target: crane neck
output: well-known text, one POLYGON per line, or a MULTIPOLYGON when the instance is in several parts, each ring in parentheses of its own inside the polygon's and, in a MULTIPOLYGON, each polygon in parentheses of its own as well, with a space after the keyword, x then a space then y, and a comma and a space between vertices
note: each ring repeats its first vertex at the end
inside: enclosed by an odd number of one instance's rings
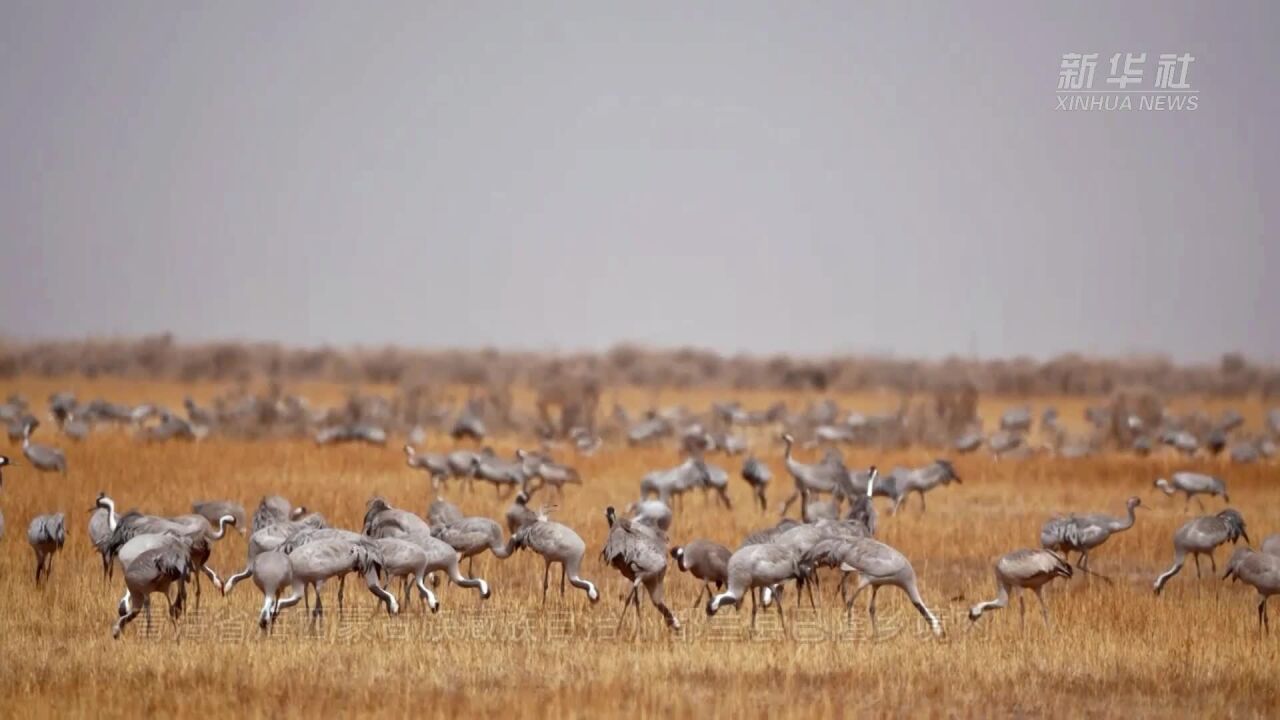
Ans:
POLYGON ((219 518, 217 531, 211 535, 212 539, 219 540, 224 537, 227 523, 234 522, 234 517, 228 515, 224 515, 219 518))
POLYGON ((109 530, 113 532, 116 530, 118 523, 118 516, 115 509, 114 501, 109 498, 103 498, 102 501, 108 511, 108 522, 109 530))

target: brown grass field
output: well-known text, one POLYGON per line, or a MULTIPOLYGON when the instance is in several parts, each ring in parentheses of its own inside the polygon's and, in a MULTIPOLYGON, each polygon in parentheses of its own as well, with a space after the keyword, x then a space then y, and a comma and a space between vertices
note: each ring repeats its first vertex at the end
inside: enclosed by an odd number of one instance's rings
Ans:
MULTIPOLYGON (((678 462, 674 449, 605 448, 589 459, 561 453, 582 470, 585 486, 571 488, 553 515, 578 530, 589 543, 584 575, 601 585, 603 600, 592 607, 578 591, 540 606, 540 558, 523 552, 503 562, 485 554, 475 568, 495 589, 485 604, 471 591, 441 586, 441 613, 431 616, 416 602, 394 619, 375 612, 373 598, 357 585, 346 613, 332 612, 313 632, 300 607, 284 613, 274 638, 261 638, 255 623, 261 594, 248 582, 224 599, 206 585, 201 609, 182 619, 177 637, 157 606, 154 635, 145 638, 141 619, 117 642, 109 635, 123 581, 104 582, 87 537, 87 510, 100 489, 129 506, 160 514, 187 513, 192 499, 233 498, 250 510, 265 493, 280 493, 346 527, 358 527, 367 498, 380 493, 393 504, 423 513, 430 494, 426 478, 406 468, 398 446, 317 448, 308 442, 139 445, 122 432, 107 430, 76 446, 59 439, 69 458, 69 476, 38 475, 27 466, 8 469, 0 499, 7 526, 0 550, 0 707, 5 715, 111 715, 192 712, 235 716, 451 715, 469 713, 524 715, 950 716, 1077 715, 1274 717, 1280 714, 1280 635, 1259 637, 1252 589, 1186 570, 1156 599, 1150 583, 1172 561, 1171 533, 1191 515, 1151 487, 1153 478, 1180 467, 1207 469, 1225 477, 1255 543, 1280 528, 1276 465, 1235 466, 1167 457, 999 462, 977 455, 955 460, 964 483, 932 492, 925 515, 914 498, 899 517, 882 517, 880 537, 913 560, 926 601, 943 619, 947 637, 934 641, 902 594, 891 588, 880 594, 880 637, 870 638, 863 595, 848 628, 831 580, 822 584, 820 612, 796 610, 794 593, 786 595, 787 634, 770 611, 750 634, 747 612, 725 611, 709 622, 701 607, 691 607, 697 585, 671 567, 667 595, 686 627, 673 636, 647 601, 638 633, 632 616, 613 634, 624 584, 597 556, 606 530, 603 508, 632 501, 642 473, 678 462), (1112 538, 1093 558, 1093 568, 1114 578, 1115 585, 1083 578, 1052 584, 1046 594, 1055 625, 1044 628, 1032 597, 1024 630, 1015 604, 972 625, 964 615, 969 605, 994 596, 991 561, 1008 550, 1036 545, 1040 524, 1057 510, 1122 512, 1125 498, 1136 493, 1146 504, 1135 529, 1112 538), (51 584, 36 591, 24 528, 34 514, 58 510, 68 514, 68 545, 55 560, 51 584)), ((755 444, 776 472, 767 516, 751 506, 736 460, 712 459, 731 470, 732 514, 692 494, 677 512, 673 541, 705 536, 734 547, 744 534, 777 521, 776 506, 792 490, 776 445, 762 437, 755 444)), ((0 397, 16 389, 41 402, 52 388, 70 385, 86 396, 175 403, 189 387, 144 383, 32 380, 0 383, 0 397)), ((500 517, 508 503, 486 485, 469 494, 451 486, 447 495, 469 513, 500 517)), ((889 454, 847 449, 849 466, 919 464, 932 456, 925 450, 889 454)), ((212 564, 223 576, 244 565, 245 539, 231 534, 215 546, 212 564)), ((710 395, 667 393, 660 400, 704 407, 710 395)), ((879 396, 839 399, 871 410, 896 400, 879 396)), ((1068 419, 1078 418, 1082 400, 1053 399, 1068 419)), ((983 400, 983 414, 991 418, 1006 401, 983 400)), ((1245 415, 1256 428, 1262 405, 1250 402, 1245 415)), ((752 407, 765 396, 733 392, 752 407)), ((509 453, 516 440, 499 438, 494 447, 509 453)), ((653 395, 637 392, 630 399, 646 404, 653 395)), ((22 461, 17 445, 0 450, 22 461)), ((1219 572, 1230 551, 1218 550, 1219 572)), ((199 398, 220 388, 195 388, 199 398)))

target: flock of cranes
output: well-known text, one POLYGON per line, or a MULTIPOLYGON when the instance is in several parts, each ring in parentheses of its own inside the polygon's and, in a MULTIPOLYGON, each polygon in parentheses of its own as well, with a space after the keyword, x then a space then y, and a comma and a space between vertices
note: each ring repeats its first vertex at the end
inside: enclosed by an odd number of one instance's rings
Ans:
MULTIPOLYGON (((560 596, 571 586, 594 604, 603 598, 597 582, 584 576, 588 546, 577 530, 550 518, 551 508, 530 508, 531 497, 541 491, 563 495, 568 485, 582 482, 577 472, 542 452, 517 451, 510 461, 487 451, 423 452, 404 446, 406 466, 427 473, 436 496, 423 517, 376 496, 368 501, 360 529, 335 528, 319 513, 278 496, 263 497, 251 516, 233 500, 197 500, 186 515, 167 516, 117 511, 116 500, 99 493, 88 520, 88 537, 101 557, 104 578, 113 578, 118 565, 125 584, 110 631, 118 638, 141 613, 150 627, 151 597, 164 594, 169 618, 176 625, 187 604, 187 585, 195 584, 195 606, 200 607, 203 574, 224 597, 249 578, 264 595, 257 623, 269 633, 279 615, 302 602, 316 620, 324 616, 323 588, 336 584, 338 608, 344 605, 347 576, 353 575, 391 616, 409 606, 415 592, 426 609, 438 612, 437 575, 488 600, 495 588, 474 570, 484 554, 505 562, 524 549, 543 558, 542 603, 546 603, 553 565, 560 565, 560 596), (470 483, 484 480, 512 499, 502 522, 483 516, 468 516, 438 494, 447 482, 470 483), (245 565, 224 579, 211 567, 212 548, 233 528, 247 537, 245 565)), ((735 550, 703 537, 673 544, 669 533, 685 492, 702 489, 713 506, 731 507, 727 473, 696 451, 675 467, 648 472, 639 480, 638 499, 620 512, 611 505, 602 512, 608 532, 598 558, 629 585, 617 620, 620 628, 633 607, 639 628, 644 597, 673 631, 682 624, 667 602, 666 583, 671 565, 696 580, 707 616, 750 600, 753 628, 759 611, 773 608, 786 626, 782 595, 788 586, 814 607, 823 569, 840 575, 839 594, 851 621, 854 602, 869 588, 868 619, 875 634, 877 594, 883 586, 900 588, 934 635, 943 635, 943 625, 922 594, 908 556, 877 538, 876 496, 890 499, 890 512, 898 512, 910 494, 919 494, 922 514, 927 493, 962 480, 952 464, 943 458, 917 468, 850 470, 833 450, 811 465, 793 457, 794 437, 784 433, 783 463, 794 484, 777 523, 747 534, 735 550), (786 516, 798 501, 800 519, 786 516)), ((1089 567, 1089 557, 1113 535, 1133 529, 1143 500, 1129 497, 1122 517, 1093 512, 1050 518, 1041 529, 1039 547, 1013 550, 995 562, 996 598, 971 607, 970 620, 1006 606, 1017 594, 1025 623, 1024 589, 1036 594, 1046 626, 1050 615, 1041 590, 1056 578, 1071 579, 1077 571, 1103 578, 1089 567)), ((1173 535, 1174 564, 1153 581, 1157 596, 1191 556, 1200 575, 1200 556, 1207 555, 1216 574, 1215 548, 1249 538, 1240 511, 1228 509, 1189 520, 1173 535)), ((1226 577, 1256 588, 1260 629, 1268 632, 1265 599, 1280 592, 1280 535, 1272 535, 1256 550, 1242 546, 1229 558, 1226 577)), ((68 539, 63 513, 34 516, 27 527, 37 586, 51 581, 53 559, 68 539)), ((1203 507, 1202 495, 1230 500, 1221 478, 1179 471, 1153 485, 1168 496, 1180 492, 1203 507)), ((765 490, 773 478, 766 463, 748 455, 739 472, 762 511, 766 510, 765 490)), ((23 454, 35 468, 66 470, 61 453, 30 443, 31 421, 23 432, 23 454)), ((12 460, 0 455, 0 483, 12 460)))
MULTIPOLYGON (((599 424, 594 417, 558 436, 541 421, 519 414, 507 403, 483 396, 469 398, 461 407, 423 400, 421 392, 407 391, 391 398, 353 393, 343 405, 315 409, 304 397, 283 394, 277 386, 264 396, 238 392, 216 398, 210 407, 186 398, 180 411, 149 403, 133 406, 96 399, 85 402, 66 390, 48 397, 48 413, 53 429, 64 440, 80 443, 104 426, 133 428, 134 437, 143 442, 193 441, 212 436, 246 439, 308 437, 318 445, 357 443, 383 448, 397 434, 407 439, 406 453, 426 438, 428 428, 438 428, 457 441, 482 445, 493 427, 540 439, 546 450, 568 443, 581 455, 590 455, 606 444, 640 446, 669 441, 689 453, 748 456, 761 436, 799 438, 803 445, 850 445, 885 449, 922 446, 958 455, 986 448, 996 458, 1017 458, 1043 454, 1073 459, 1109 449, 1149 456, 1162 450, 1172 455, 1224 456, 1237 463, 1257 462, 1280 455, 1280 407, 1267 412, 1261 430, 1246 430, 1242 414, 1230 409, 1215 418, 1199 411, 1180 415, 1167 411, 1137 413, 1123 407, 1087 407, 1084 418, 1092 429, 1083 436, 1069 432, 1055 408, 1044 408, 1037 418, 1030 407, 1008 408, 989 433, 971 408, 965 417, 942 419, 904 401, 895 413, 867 414, 843 408, 826 398, 793 413, 781 402, 763 411, 746 411, 736 402, 716 403, 701 413, 679 406, 651 409, 635 420, 619 405, 599 424)), ((439 482, 461 477, 484 479, 500 487, 511 484, 512 465, 529 463, 498 458, 489 450, 410 455, 409 461, 439 482)), ((40 471, 67 473, 67 461, 62 449, 31 440, 41 423, 24 397, 13 395, 0 405, 0 418, 11 440, 22 442, 24 457, 40 471)), ((579 481, 572 469, 554 462, 545 453, 533 453, 539 481, 559 488, 579 481)), ((888 477, 878 492, 901 503, 915 490, 888 477)), ((943 483, 956 478, 948 466, 931 469, 943 483)), ((821 482, 821 467, 811 479, 821 482)))

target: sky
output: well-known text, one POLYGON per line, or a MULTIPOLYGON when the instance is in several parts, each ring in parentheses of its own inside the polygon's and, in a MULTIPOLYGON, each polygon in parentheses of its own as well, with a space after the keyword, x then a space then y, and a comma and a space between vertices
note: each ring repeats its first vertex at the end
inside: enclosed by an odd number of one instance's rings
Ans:
POLYGON ((628 342, 754 353, 1013 356, 1166 354, 1180 361, 1212 360, 1227 350, 1280 361, 1280 161, 1280 3, 753 3, 31 2, 7 0, 0 9, 0 335, 13 339, 125 337, 172 331, 180 340, 273 340, 290 344, 582 350, 628 342), (1112 53, 1147 53, 1146 88, 1160 53, 1192 54, 1187 76, 1199 103, 1193 112, 1065 112, 1055 107, 1062 55, 1099 52, 1094 88, 1104 87, 1112 53))

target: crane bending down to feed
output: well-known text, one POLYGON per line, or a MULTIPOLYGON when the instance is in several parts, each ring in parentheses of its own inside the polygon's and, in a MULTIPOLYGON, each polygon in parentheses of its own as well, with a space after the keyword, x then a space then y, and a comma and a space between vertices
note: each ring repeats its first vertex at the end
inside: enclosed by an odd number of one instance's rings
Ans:
POLYGON ((1265 605, 1270 596, 1280 594, 1280 557, 1269 553, 1255 551, 1250 548, 1243 547, 1236 549, 1227 564, 1226 572, 1223 577, 1241 581, 1254 587, 1258 594, 1257 611, 1260 631, 1269 634, 1269 622, 1266 615, 1265 605))
MULTIPOLYGON (((754 629, 757 612, 754 590, 761 589, 761 604, 766 608, 780 592, 778 588, 783 583, 790 580, 800 581, 808 577, 812 570, 811 566, 803 562, 798 552, 793 547, 769 543, 743 546, 730 557, 727 568, 728 586, 726 591, 713 597, 706 606, 707 616, 714 616, 723 605, 738 605, 745 594, 752 594, 752 625, 754 629)), ((777 597, 777 608, 780 620, 785 628, 785 615, 780 597, 777 597)))
MULTIPOLYGON (((1169 497, 1179 492, 1185 493, 1185 503, 1184 508, 1189 508, 1191 497, 1200 495, 1221 496, 1225 502, 1230 502, 1225 483, 1222 479, 1199 473, 1191 472, 1174 472, 1169 480, 1158 478, 1153 485, 1169 497)), ((1204 506, 1200 498, 1196 497, 1199 507, 1203 510, 1204 506)))
POLYGON ((1051 551, 1040 549, 1020 549, 1006 554, 997 561, 995 571, 998 594, 996 599, 974 605, 969 612, 970 621, 977 621, 985 611, 1007 607, 1010 591, 1018 592, 1022 623, 1025 627, 1025 601, 1021 590, 1028 589, 1033 591, 1040 603, 1045 626, 1049 627, 1049 613, 1041 593, 1042 587, 1057 577, 1069 579, 1073 574, 1071 566, 1061 557, 1051 551))
POLYGON ((145 611, 148 635, 151 629, 150 610, 150 596, 157 592, 164 593, 169 606, 169 618, 177 631, 176 621, 182 611, 181 598, 185 596, 180 587, 190 576, 190 559, 181 544, 147 550, 136 558, 124 572, 130 609, 116 620, 112 629, 112 637, 118 639, 126 626, 136 618, 139 613, 145 611), (178 601, 170 601, 167 590, 175 580, 180 586, 178 601))
POLYGON ((565 581, 584 591, 591 603, 598 602, 600 595, 594 583, 581 577, 579 573, 586 546, 581 537, 568 526, 548 520, 545 514, 539 513, 534 520, 523 525, 511 536, 508 546, 513 552, 526 547, 544 558, 543 601, 545 605, 549 581, 550 568, 553 563, 560 563, 562 569, 560 586, 561 596, 565 595, 565 581))
POLYGON ((714 596, 710 585, 714 584, 717 590, 722 590, 728 579, 728 562, 733 553, 728 548, 712 541, 703 539, 695 539, 682 546, 677 546, 671 550, 671 555, 676 561, 679 570, 690 574, 702 583, 692 606, 698 606, 704 592, 709 599, 714 596))
POLYGON ((940 621, 926 606, 918 589, 916 574, 908 559, 898 550, 871 538, 833 538, 821 541, 805 554, 805 561, 816 566, 838 567, 844 572, 858 574, 858 585, 846 602, 846 611, 850 619, 853 605, 858 595, 868 587, 872 588, 868 609, 873 639, 877 634, 875 598, 880 587, 888 585, 899 587, 906 593, 912 604, 925 620, 936 637, 941 637, 943 633, 940 621))
POLYGON ((283 589, 292 585, 292 570, 289 557, 277 549, 257 554, 250 563, 253 580, 264 596, 264 603, 259 615, 259 626, 265 633, 274 629, 274 623, 279 611, 280 594, 283 589))
POLYGON ((1201 516, 1188 521, 1175 532, 1174 539, 1175 556, 1173 565, 1156 579, 1154 586, 1155 595, 1159 595, 1164 585, 1183 568, 1187 554, 1193 555, 1197 571, 1197 578, 1201 577, 1200 556, 1205 554, 1210 558, 1212 572, 1216 573, 1216 563, 1213 557, 1213 552, 1218 546, 1227 542, 1236 543, 1242 536, 1247 544, 1249 540, 1246 530, 1244 519, 1238 511, 1229 508, 1211 516, 1201 516))
POLYGON ((399 606, 397 599, 380 585, 378 575, 382 565, 375 548, 372 552, 366 545, 350 542, 342 538, 326 538, 305 544, 292 550, 289 555, 292 577, 292 594, 276 604, 277 611, 291 607, 302 601, 306 586, 310 585, 315 591, 316 604, 312 611, 313 620, 324 615, 320 590, 326 580, 355 572, 364 577, 369 591, 385 605, 389 615, 398 614, 399 606))
POLYGON ((65 519, 63 513, 36 516, 31 522, 28 529, 28 540, 36 557, 35 579, 36 585, 40 584, 42 573, 47 584, 51 571, 53 555, 62 549, 65 542, 65 519))

